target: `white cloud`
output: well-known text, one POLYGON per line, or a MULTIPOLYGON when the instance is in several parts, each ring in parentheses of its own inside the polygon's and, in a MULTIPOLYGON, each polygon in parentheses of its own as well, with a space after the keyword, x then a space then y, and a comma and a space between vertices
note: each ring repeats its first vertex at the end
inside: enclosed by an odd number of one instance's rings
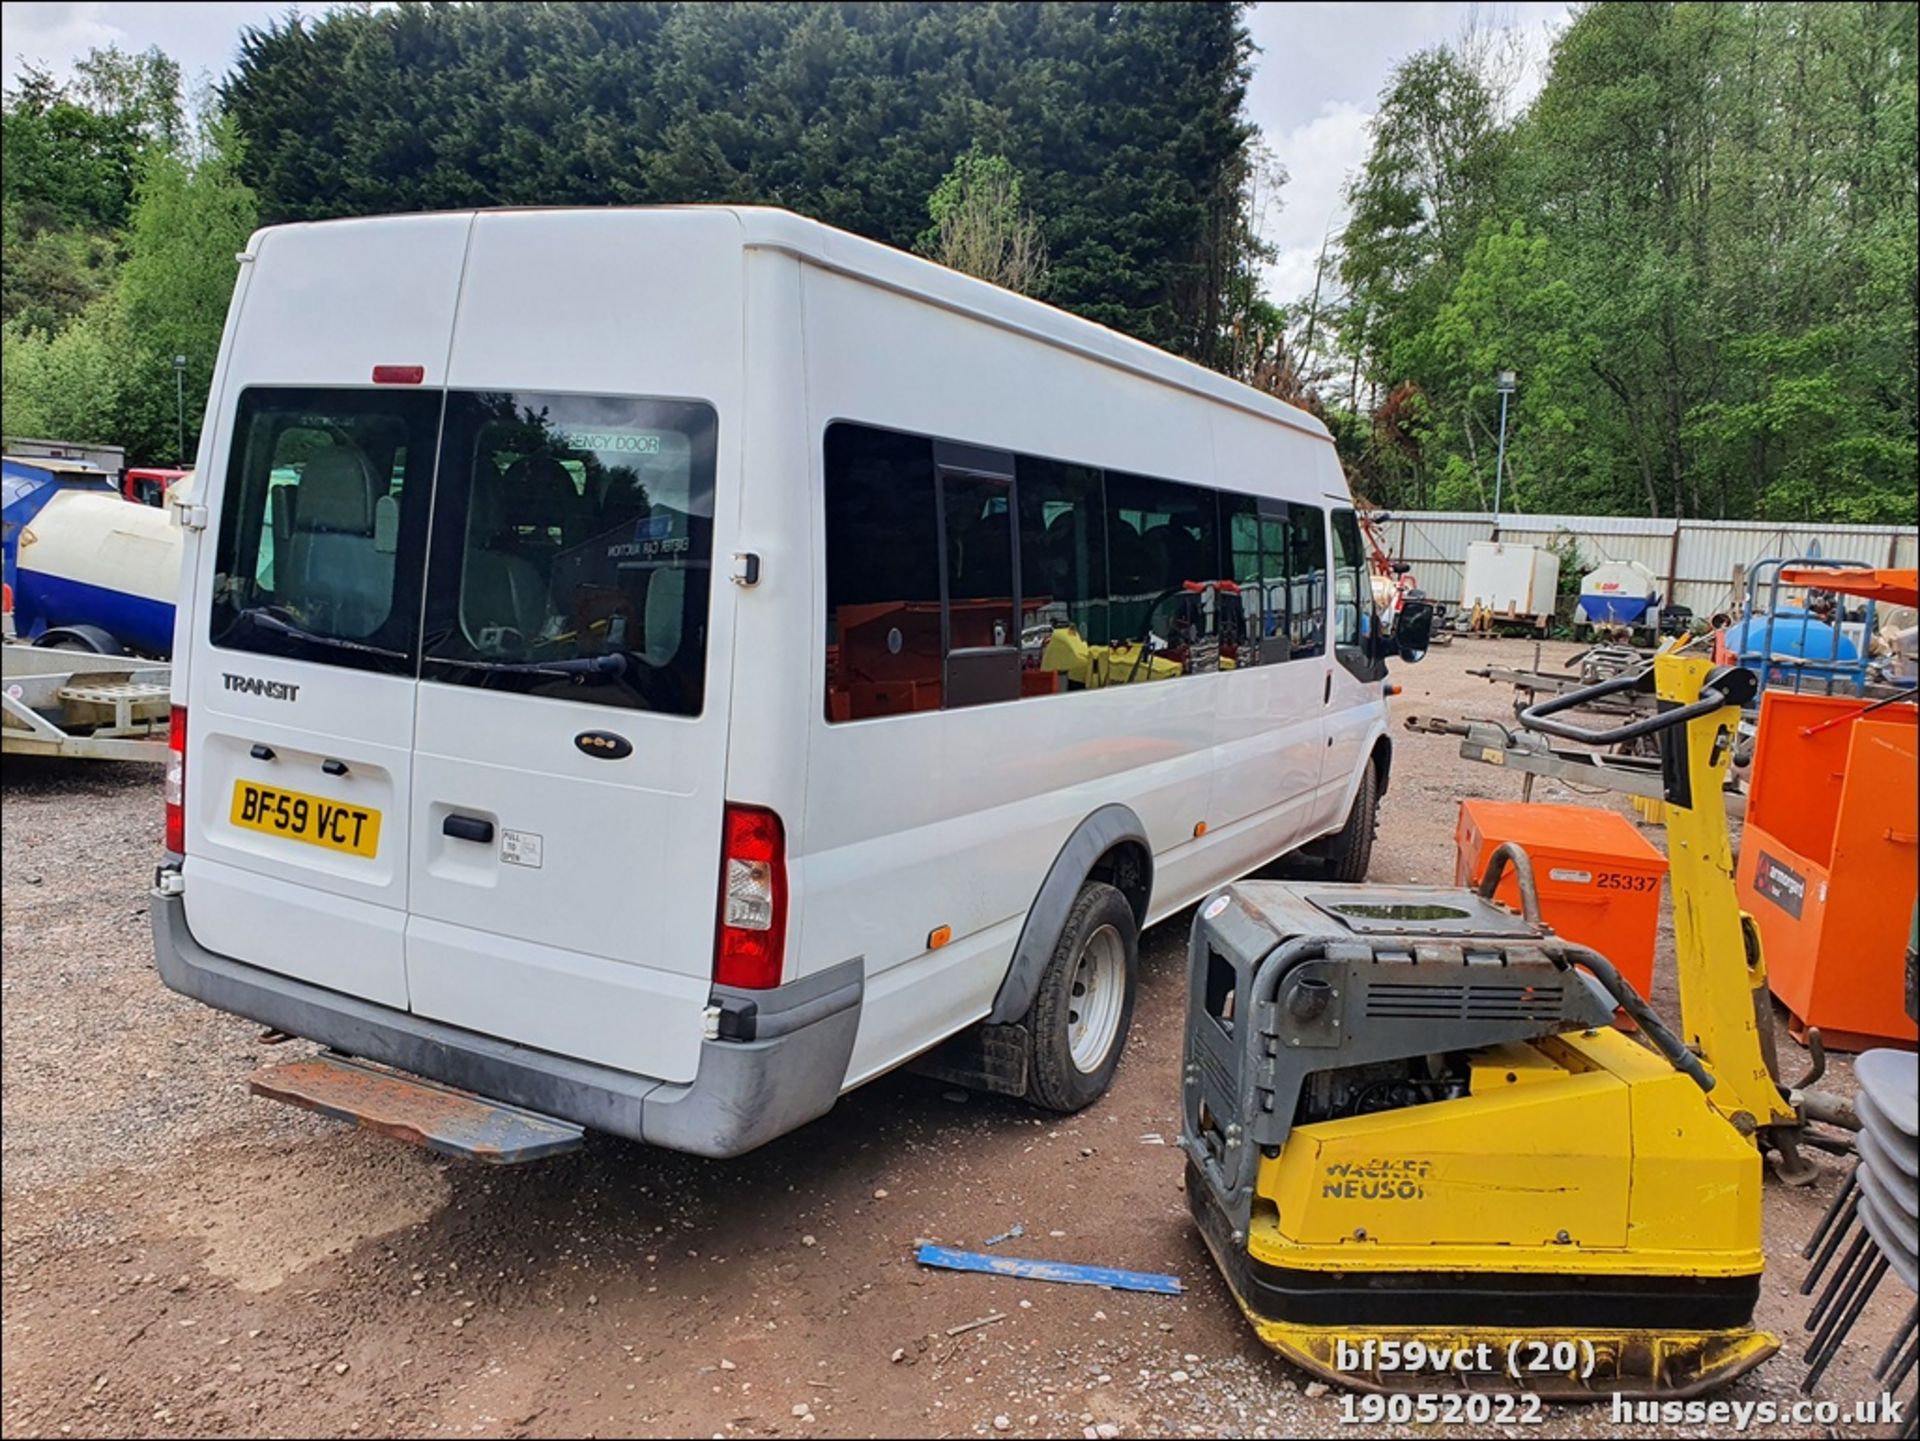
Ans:
POLYGON ((1247 113, 1292 178, 1264 219, 1263 237, 1280 250, 1266 275, 1270 296, 1284 304, 1310 294, 1323 237, 1345 222, 1344 183, 1364 163, 1370 142, 1367 128, 1395 65, 1418 49, 1457 41, 1470 24, 1484 30, 1512 30, 1525 41, 1527 60, 1507 101, 1516 110, 1531 101, 1543 83, 1552 33, 1565 24, 1571 7, 1563 0, 1529 0, 1485 6, 1448 0, 1422 0, 1418 3, 1356 3, 1352 0, 1319 0, 1315 3, 1255 4, 1249 13, 1248 26, 1259 48, 1248 90, 1247 113))
POLYGON ((102 13, 104 7, 97 3, 19 3, 9 0, 0 6, 0 33, 4 33, 5 58, 4 67, 5 82, 10 88, 28 65, 49 70, 57 79, 71 76, 74 62, 93 48, 128 43, 127 32, 107 22, 102 13))
POLYGON ((27 63, 43 67, 62 80, 72 75, 74 64, 94 48, 112 45, 138 52, 157 45, 180 65, 189 85, 201 74, 217 79, 231 68, 237 54, 239 33, 243 26, 263 26, 283 18, 291 9, 311 13, 329 8, 325 0, 190 0, 186 3, 131 3, 127 0, 112 0, 108 3, 45 3, 41 0, 5 0, 2 11, 5 84, 13 86, 27 63))
POLYGON ((1267 216, 1264 238, 1279 250, 1267 271, 1268 293, 1286 301, 1309 294, 1324 239, 1330 230, 1337 232, 1346 215, 1344 191, 1349 177, 1364 163, 1370 142, 1371 111, 1349 101, 1325 101, 1317 117, 1278 134, 1268 134, 1265 141, 1288 171, 1289 181, 1280 193, 1283 204, 1267 216))

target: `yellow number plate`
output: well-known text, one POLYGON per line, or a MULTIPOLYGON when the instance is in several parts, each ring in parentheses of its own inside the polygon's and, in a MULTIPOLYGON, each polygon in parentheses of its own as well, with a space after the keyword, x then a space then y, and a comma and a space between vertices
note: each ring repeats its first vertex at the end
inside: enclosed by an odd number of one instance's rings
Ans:
POLYGON ((379 811, 294 791, 239 780, 235 787, 230 819, 235 826, 364 857, 376 855, 382 815, 379 811))

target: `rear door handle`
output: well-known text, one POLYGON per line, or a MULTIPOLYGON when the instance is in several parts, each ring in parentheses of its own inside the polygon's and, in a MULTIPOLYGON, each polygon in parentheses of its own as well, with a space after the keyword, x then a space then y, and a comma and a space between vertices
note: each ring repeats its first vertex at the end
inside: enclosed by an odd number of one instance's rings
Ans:
POLYGON ((492 821, 450 813, 443 822, 443 834, 455 838, 480 843, 489 843, 495 834, 492 821))

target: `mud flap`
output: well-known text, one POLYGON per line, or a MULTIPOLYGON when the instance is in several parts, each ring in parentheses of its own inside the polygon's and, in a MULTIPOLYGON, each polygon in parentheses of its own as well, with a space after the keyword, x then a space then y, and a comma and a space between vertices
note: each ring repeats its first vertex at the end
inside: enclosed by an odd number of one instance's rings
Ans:
POLYGON ((450 1157, 496 1165, 518 1164, 563 1154, 581 1147, 584 1131, 579 1126, 327 1051, 319 1055, 262 1069, 248 1079, 252 1094, 299 1106, 450 1157))

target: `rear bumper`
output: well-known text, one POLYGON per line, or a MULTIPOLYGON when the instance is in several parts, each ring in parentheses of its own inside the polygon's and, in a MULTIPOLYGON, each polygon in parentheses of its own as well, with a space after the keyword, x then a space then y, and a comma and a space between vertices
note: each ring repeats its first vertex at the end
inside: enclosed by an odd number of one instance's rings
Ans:
POLYGON ((827 1112, 840 1093, 853 1047, 863 993, 864 964, 858 957, 773 991, 754 993, 759 1019, 753 1040, 706 1040, 693 1082, 677 1085, 513 1044, 278 975, 202 948, 188 929, 182 895, 155 892, 149 897, 157 970, 167 987, 219 1009, 371 1061, 582 1126, 675 1150, 717 1158, 740 1155, 827 1112))

